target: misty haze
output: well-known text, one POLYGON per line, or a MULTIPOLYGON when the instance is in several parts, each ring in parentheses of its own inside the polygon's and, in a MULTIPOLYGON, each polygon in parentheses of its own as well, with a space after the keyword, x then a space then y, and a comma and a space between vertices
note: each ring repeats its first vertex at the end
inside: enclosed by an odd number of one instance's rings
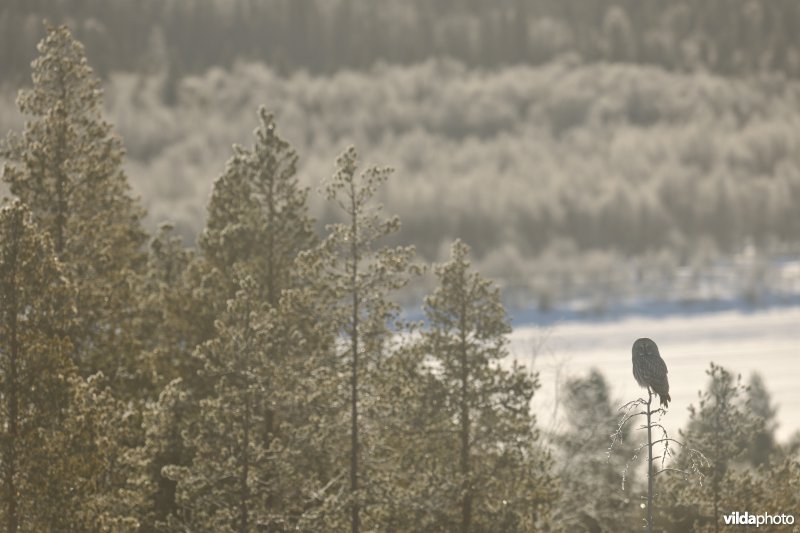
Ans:
POLYGON ((731 513, 800 513, 800 3, 790 0, 598 0, 5 0, 0 7, 0 491, 0 527, 7 531, 422 531, 445 532, 610 531, 716 531, 731 513))

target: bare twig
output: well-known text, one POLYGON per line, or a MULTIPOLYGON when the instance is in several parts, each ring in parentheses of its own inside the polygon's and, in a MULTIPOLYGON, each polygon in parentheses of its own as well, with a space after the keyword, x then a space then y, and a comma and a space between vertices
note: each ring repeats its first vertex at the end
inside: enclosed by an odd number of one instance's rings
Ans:
POLYGON ((646 416, 646 423, 639 425, 634 429, 647 431, 647 441, 633 450, 632 456, 626 463, 622 473, 622 489, 625 490, 625 482, 630 465, 638 460, 640 453, 646 448, 648 452, 647 474, 648 484, 648 490, 646 498, 647 517, 646 524, 648 533, 652 533, 653 523, 653 513, 654 479, 657 475, 665 473, 679 473, 687 480, 691 474, 699 477, 702 484, 702 474, 700 470, 700 464, 708 465, 709 461, 701 452, 687 447, 686 443, 669 437, 667 430, 660 422, 662 416, 667 412, 661 407, 653 409, 652 404, 654 393, 648 387, 648 399, 640 398, 628 402, 621 406, 618 410, 622 415, 615 431, 610 435, 611 441, 607 454, 609 461, 615 445, 623 440, 625 426, 632 420, 640 416, 646 416), (671 445, 684 449, 689 455, 689 469, 683 469, 667 466, 667 460, 675 457, 671 445), (653 450, 656 445, 664 445, 661 454, 654 457, 653 450), (653 430, 660 430, 660 434, 653 440, 653 430), (659 470, 654 469, 654 460, 659 460, 659 470), (640 407, 644 408, 640 411, 636 411, 640 407))

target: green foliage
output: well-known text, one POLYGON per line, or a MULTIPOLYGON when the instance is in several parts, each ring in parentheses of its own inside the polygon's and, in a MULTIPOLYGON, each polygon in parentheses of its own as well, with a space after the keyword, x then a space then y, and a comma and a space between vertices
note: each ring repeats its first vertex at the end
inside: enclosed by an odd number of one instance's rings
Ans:
POLYGON ((51 234, 55 253, 63 264, 67 275, 74 282, 78 312, 69 334, 77 353, 75 361, 83 375, 101 371, 127 394, 144 384, 138 372, 136 359, 140 344, 137 334, 136 273, 143 261, 140 247, 146 237, 139 223, 144 213, 131 196, 127 180, 121 169, 123 151, 120 140, 112 135, 110 125, 102 120, 100 83, 87 64, 82 45, 73 39, 67 27, 47 27, 47 35, 39 46, 40 55, 33 63, 33 88, 19 92, 18 104, 21 112, 29 118, 22 136, 10 135, 0 154, 6 159, 3 177, 13 193, 30 207, 41 229, 51 234))
POLYGON ((284 509, 275 507, 279 494, 276 461, 265 462, 277 435, 283 436, 276 421, 282 417, 280 375, 291 354, 285 338, 278 334, 264 338, 263 327, 277 332, 273 310, 279 306, 281 294, 299 281, 292 269, 296 254, 315 243, 306 206, 307 191, 298 186, 295 174, 297 156, 288 143, 277 136, 272 118, 262 107, 254 148, 236 147, 224 174, 216 181, 210 204, 206 229, 200 237, 197 257, 181 248, 177 239, 161 231, 151 246, 150 280, 154 287, 154 325, 159 336, 151 355, 153 371, 163 378, 182 377, 184 390, 169 408, 181 413, 187 427, 180 440, 160 424, 152 430, 149 448, 145 450, 156 495, 156 521, 217 528, 248 528, 257 523, 270 523, 284 519, 284 509), (216 486, 216 479, 237 479, 238 495, 228 499, 216 486), (229 417, 228 408, 237 405, 242 418, 229 417), (271 495, 264 499, 253 494, 265 491, 271 495), (199 409, 191 407, 192 402, 199 402, 199 409))
POLYGON ((193 422, 197 419, 197 405, 190 401, 185 387, 179 378, 164 386, 157 400, 148 404, 143 411, 144 442, 134 453, 133 459, 138 465, 138 472, 144 478, 140 485, 141 502, 138 511, 142 531, 153 531, 164 527, 172 515, 178 512, 175 501, 176 482, 161 473, 164 467, 179 468, 191 464, 193 451, 185 439, 186 432, 191 430, 193 422))
POLYGON ((181 376, 187 379, 196 373, 199 364, 190 356, 194 347, 208 338, 211 319, 205 311, 205 307, 199 306, 195 292, 198 283, 196 253, 183 246, 180 237, 175 236, 171 225, 163 224, 151 240, 147 258, 147 266, 143 277, 142 306, 142 330, 144 334, 142 365, 149 378, 160 389, 181 376))

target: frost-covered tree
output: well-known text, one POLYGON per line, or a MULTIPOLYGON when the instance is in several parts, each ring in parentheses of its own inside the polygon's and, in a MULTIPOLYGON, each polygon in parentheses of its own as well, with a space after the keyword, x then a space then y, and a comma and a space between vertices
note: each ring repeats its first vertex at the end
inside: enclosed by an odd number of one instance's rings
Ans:
POLYGON ((536 376, 509 359, 507 346, 510 327, 497 287, 472 269, 468 260, 469 248, 459 240, 453 244, 450 261, 436 268, 439 286, 424 302, 428 327, 421 336, 424 349, 433 362, 433 371, 440 383, 444 398, 440 405, 452 425, 436 435, 445 454, 439 461, 439 494, 446 502, 438 529, 463 532, 496 530, 511 531, 529 531, 536 528, 546 516, 554 496, 549 457, 542 446, 529 404, 538 385, 536 376))
POLYGON ((340 208, 345 221, 328 226, 329 234, 317 250, 304 257, 306 273, 314 278, 319 293, 331 302, 326 318, 343 337, 334 354, 342 373, 348 378, 347 388, 349 419, 348 482, 348 500, 349 520, 331 522, 326 526, 341 529, 348 527, 355 533, 361 530, 362 511, 375 493, 375 487, 369 478, 369 465, 363 464, 368 460, 370 443, 362 430, 364 425, 361 415, 364 401, 369 401, 371 376, 384 354, 384 346, 390 334, 389 324, 399 309, 388 297, 391 292, 401 288, 408 282, 409 273, 418 270, 411 263, 413 247, 379 246, 379 240, 396 232, 401 224, 398 218, 383 218, 374 198, 379 186, 389 177, 390 169, 371 167, 359 174, 357 152, 352 146, 337 158, 337 171, 325 187, 328 199, 340 208))
POLYGON ((300 187, 296 175, 297 155, 290 145, 277 135, 273 117, 262 108, 253 148, 236 147, 223 175, 216 181, 209 206, 207 226, 199 240, 200 255, 190 256, 165 234, 153 241, 153 281, 162 288, 160 300, 165 304, 161 341, 154 349, 151 359, 154 370, 182 378, 182 394, 176 397, 171 409, 183 411, 185 418, 197 420, 188 424, 187 441, 181 444, 163 424, 151 428, 148 448, 157 452, 149 469, 160 488, 157 515, 164 520, 164 508, 182 515, 171 518, 173 522, 189 518, 199 527, 215 527, 234 522, 242 529, 281 517, 273 487, 277 480, 264 458, 279 432, 276 421, 285 420, 284 413, 274 411, 279 403, 278 374, 288 372, 292 365, 286 363, 292 344, 278 334, 262 339, 258 329, 269 324, 283 292, 297 283, 293 264, 298 253, 316 243, 307 209, 307 190, 300 187), (237 508, 188 513, 187 503, 199 497, 194 480, 225 468, 214 462, 231 441, 241 448, 235 459, 242 462, 238 497, 217 486, 211 494, 237 508), (168 458, 179 458, 168 479, 160 475, 160 468, 168 458), (228 404, 241 406, 243 420, 228 417, 228 404), (235 429, 218 429, 216 422, 238 424, 235 429), (251 482, 259 486, 248 489, 251 482))
POLYGON ((608 437, 614 427, 618 425, 619 414, 613 405, 607 381, 597 369, 592 369, 587 376, 568 379, 564 387, 565 429, 554 438, 559 452, 558 470, 562 485, 561 499, 554 520, 569 530, 597 531, 625 530, 639 521, 640 514, 638 494, 634 475, 628 475, 629 463, 634 455, 636 447, 631 439, 631 428, 627 425, 620 427, 613 446, 609 447, 608 437))
POLYGON ((53 253, 51 243, 33 226, 29 211, 17 203, 0 211, 0 303, 0 373, 2 377, 2 439, 3 523, 6 531, 28 530, 48 523, 47 519, 39 523, 37 506, 49 493, 60 503, 69 502, 69 484, 79 482, 74 475, 64 481, 50 476, 48 469, 52 462, 59 462, 58 450, 51 447, 53 437, 60 436, 60 423, 71 397, 69 378, 74 369, 69 357, 71 348, 67 335, 74 317, 72 295, 53 253))
POLYGON ((265 399, 272 394, 270 383, 273 367, 268 359, 270 339, 268 335, 259 335, 258 310, 249 294, 257 288, 248 278, 235 299, 229 301, 228 311, 217 322, 218 336, 198 348, 197 355, 204 363, 203 373, 214 382, 213 394, 201 400, 196 424, 186 444, 194 450, 191 466, 166 466, 167 477, 177 482, 176 501, 183 512, 171 519, 173 524, 181 523, 185 527, 207 531, 253 531, 269 523, 270 442, 264 435, 263 428, 269 423, 270 409, 265 399))
POLYGON ((689 470, 688 462, 692 460, 687 450, 699 450, 706 459, 699 469, 704 478, 703 483, 687 483, 675 476, 668 477, 662 487, 663 502, 659 522, 666 524, 670 531, 691 530, 716 531, 722 523, 722 515, 732 508, 730 495, 735 491, 736 466, 745 460, 750 439, 763 427, 763 421, 754 416, 746 402, 747 389, 741 382, 741 376, 735 376, 728 370, 712 363, 707 373, 710 379, 707 390, 699 394, 697 406, 691 405, 689 409, 689 422, 685 431, 681 431, 682 440, 687 444, 685 450, 678 455, 675 465, 678 469, 689 470))
POLYGON ((746 459, 752 466, 756 467, 767 464, 771 461, 778 448, 775 437, 775 432, 778 425, 776 420, 777 410, 772 401, 763 379, 759 373, 753 373, 749 378, 747 390, 747 405, 752 415, 759 423, 750 436, 750 441, 747 447, 747 455, 746 459))
MULTIPOLYGON (((197 256, 186 259, 173 243, 154 241, 163 250, 172 250, 173 261, 183 262, 180 279, 173 280, 166 292, 171 305, 167 306, 165 320, 174 326, 167 343, 179 342, 189 353, 199 344, 214 337, 216 332, 216 321, 226 310, 227 302, 235 297, 243 280, 249 278, 250 298, 259 305, 277 306, 282 292, 292 285, 292 265, 299 252, 314 245, 316 240, 312 230, 313 220, 308 216, 307 189, 300 186, 296 175, 297 155, 292 146, 278 135, 272 115, 261 108, 253 147, 233 146, 234 154, 228 161, 224 172, 215 182, 209 206, 206 227, 199 238, 197 256)), ((196 371, 202 363, 183 356, 185 385, 202 395, 202 389, 214 384, 195 382, 196 371)), ((154 356, 153 366, 169 366, 169 361, 163 362, 158 359, 171 356, 163 351, 154 356)))
MULTIPOLYGON (((667 531, 718 531, 724 523, 721 516, 738 509, 772 509, 771 514, 797 507, 800 497, 797 487, 800 482, 800 464, 795 457, 784 457, 776 453, 763 454, 768 448, 762 446, 774 428, 772 418, 773 412, 765 386, 757 378, 750 380, 751 387, 744 387, 739 379, 723 368, 713 364, 709 370, 710 382, 707 390, 700 395, 697 408, 690 407, 690 420, 685 435, 687 442, 701 450, 707 459, 707 466, 700 470, 706 475, 703 484, 686 484, 671 476, 662 491, 668 503, 663 510, 663 523, 667 524, 667 531), (754 459, 765 459, 755 464, 754 459)), ((686 460, 682 453, 678 458, 678 467, 686 460)))
POLYGON ((109 124, 103 120, 100 81, 88 66, 82 45, 73 38, 66 26, 48 27, 46 36, 38 46, 39 56, 32 64, 33 87, 20 92, 18 103, 21 113, 28 117, 23 135, 10 135, 0 151, 0 156, 6 159, 3 176, 13 194, 30 207, 40 228, 51 236, 55 253, 76 289, 76 318, 70 329, 69 337, 76 351, 75 361, 82 374, 87 375, 100 370, 113 382, 118 393, 133 394, 143 385, 137 359, 139 349, 136 273, 144 262, 141 246, 146 238, 140 223, 144 213, 132 196, 122 165, 123 150, 119 138, 113 135, 109 124))
POLYGON ((18 201, 0 210, 0 393, 0 474, 2 478, 2 504, 0 514, 5 531, 82 531, 98 529, 111 524, 136 524, 125 518, 127 511, 109 501, 108 496, 124 494, 117 486, 109 487, 108 480, 115 476, 110 467, 115 458, 122 413, 112 415, 106 409, 114 403, 106 392, 79 377, 71 358, 73 351, 68 335, 76 318, 73 289, 55 255, 49 236, 37 229, 27 208, 18 201))
POLYGON ((199 240, 199 246, 205 260, 216 272, 217 280, 222 286, 223 301, 213 303, 224 308, 226 300, 233 297, 237 290, 236 272, 246 272, 254 281, 255 298, 276 307, 282 290, 290 286, 292 263, 297 253, 313 245, 315 241, 307 205, 307 190, 299 185, 296 174, 297 154, 290 144, 278 135, 273 117, 262 106, 259 110, 259 125, 255 132, 255 144, 250 148, 234 145, 234 154, 228 162, 225 171, 215 183, 209 207, 206 227, 199 240))
POLYGON ((411 340, 394 347, 381 364, 380 369, 373 377, 375 390, 379 392, 365 409, 365 418, 378 428, 377 435, 373 438, 371 456, 382 467, 369 472, 379 489, 380 499, 370 508, 370 514, 380 530, 395 531, 440 531, 449 523, 446 518, 452 505, 451 494, 444 488, 455 481, 448 477, 447 463, 452 460, 452 436, 455 430, 450 414, 444 407, 447 397, 444 386, 431 371, 429 358, 415 338, 419 332, 414 330, 408 335, 411 340))

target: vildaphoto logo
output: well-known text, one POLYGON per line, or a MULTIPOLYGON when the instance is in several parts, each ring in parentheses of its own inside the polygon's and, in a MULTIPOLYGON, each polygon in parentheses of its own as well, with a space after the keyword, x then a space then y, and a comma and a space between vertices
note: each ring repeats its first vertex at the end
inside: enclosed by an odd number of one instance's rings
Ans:
POLYGON ((762 525, 792 525, 796 522, 793 514, 777 514, 771 515, 767 513, 757 514, 751 514, 747 512, 742 513, 738 512, 733 512, 727 515, 723 515, 724 521, 726 525, 754 525, 759 528, 762 525))

